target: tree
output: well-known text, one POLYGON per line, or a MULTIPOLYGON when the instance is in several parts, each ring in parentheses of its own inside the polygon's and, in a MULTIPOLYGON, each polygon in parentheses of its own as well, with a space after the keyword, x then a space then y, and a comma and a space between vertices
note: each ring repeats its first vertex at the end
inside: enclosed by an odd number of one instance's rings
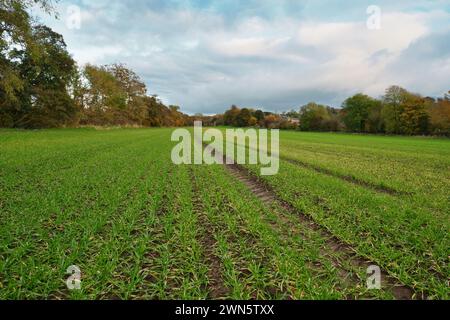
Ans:
POLYGON ((328 107, 311 102, 301 108, 300 113, 300 129, 304 131, 320 131, 325 129, 325 123, 331 119, 331 117, 327 108, 328 107))
POLYGON ((429 116, 427 112, 428 107, 426 106, 430 103, 430 99, 426 99, 417 94, 413 94, 402 88, 397 86, 391 86, 386 92, 386 94, 383 98, 384 108, 383 106, 382 115, 385 127, 387 133, 396 134, 407 134, 411 135, 427 133, 429 125, 429 116))
POLYGON ((367 131, 367 127, 371 110, 379 105, 378 101, 366 95, 360 93, 353 96, 349 98, 343 103, 343 107, 344 115, 343 120, 348 130, 354 132, 363 132, 367 131))
POLYGON ((165 107, 157 97, 158 96, 153 96, 149 97, 146 97, 145 100, 146 105, 148 114, 145 123, 146 126, 155 127, 160 127, 164 125, 164 117, 165 107))
POLYGON ((29 13, 33 7, 38 6, 48 13, 52 13, 53 0, 0 0, 0 126, 7 127, 42 128, 81 124, 96 125, 138 125, 179 126, 187 124, 190 119, 181 112, 178 106, 165 106, 156 96, 148 97, 146 85, 135 72, 121 64, 115 64, 101 67, 88 65, 80 71, 67 51, 63 37, 45 26, 33 24, 33 18, 29 13))
POLYGON ((339 110, 331 107, 327 107, 329 118, 324 120, 322 124, 322 130, 333 132, 336 132, 344 130, 344 126, 341 119, 342 119, 342 110, 339 110))
POLYGON ((86 104, 84 112, 83 124, 105 125, 118 125, 127 124, 126 105, 127 107, 127 94, 116 77, 106 66, 100 67, 90 65, 86 65, 83 72, 87 84, 84 89, 84 100, 86 104))
POLYGON ((105 67, 115 78, 121 90, 125 95, 125 100, 128 116, 131 123, 139 125, 142 125, 146 115, 147 110, 144 98, 146 96, 147 90, 146 86, 144 83, 136 73, 122 64, 115 64, 105 67))
POLYGON ((282 115, 288 118, 298 119, 300 118, 300 114, 299 112, 294 110, 291 110, 287 112, 282 113, 284 114, 282 115))
POLYGON ((187 125, 190 121, 188 116, 180 112, 178 106, 172 106, 166 107, 155 95, 150 97, 145 97, 145 101, 147 109, 147 116, 143 123, 145 126, 156 127, 172 127, 183 126, 187 125))
POLYGON ((369 111, 369 115, 367 121, 366 130, 370 133, 383 133, 385 132, 385 128, 384 121, 382 115, 383 105, 381 101, 377 100, 375 100, 376 102, 369 111))
POLYGON ((240 113, 240 109, 237 106, 233 105, 230 110, 226 111, 224 115, 224 121, 225 125, 233 126, 237 126, 237 117, 238 117, 240 113))
POLYGON ((403 109, 404 104, 408 91, 398 86, 390 86, 386 91, 383 101, 384 107, 382 111, 382 116, 384 120, 386 131, 387 133, 396 134, 402 134, 401 121, 401 116, 403 109))
POLYGON ((238 127, 245 127, 250 126, 250 123, 252 118, 252 114, 250 110, 246 108, 243 108, 239 113, 236 118, 235 123, 238 127))
POLYGON ((162 102, 156 95, 148 96, 146 86, 136 73, 122 64, 99 66, 87 65, 82 72, 84 79, 82 88, 77 90, 82 92, 82 98, 76 99, 82 101, 83 105, 83 113, 82 124, 93 125, 144 126, 153 127, 172 127, 183 126, 189 123, 190 120, 188 116, 180 112, 180 107, 175 105, 165 106, 162 102))
POLYGON ((257 126, 258 124, 258 119, 256 117, 252 116, 249 120, 248 122, 248 126, 253 127, 257 126))
MULTIPOLYGON (((0 115, 7 114, 16 108, 18 103, 18 94, 24 89, 24 81, 21 77, 17 67, 22 62, 16 54, 16 50, 27 51, 29 56, 37 59, 38 54, 32 32, 32 19, 27 10, 32 6, 38 6, 48 13, 53 12, 52 7, 52 1, 48 0, 0 0, 0 97, 0 115)), ((14 120, 10 120, 12 126, 14 120)), ((9 115, 10 119, 13 116, 9 115)))
POLYGON ((400 116, 402 133, 410 135, 424 134, 428 133, 429 123, 429 116, 427 112, 427 104, 425 99, 418 95, 408 93, 406 96, 402 106, 402 113, 400 116))
POLYGON ((264 112, 262 110, 258 110, 253 114, 254 118, 256 118, 257 122, 256 124, 260 126, 264 126, 264 122, 265 116, 264 112))
POLYGON ((270 114, 266 115, 264 122, 264 126, 269 129, 272 129, 279 128, 279 126, 282 120, 281 117, 275 114, 268 113, 270 114))
POLYGON ((428 113, 430 121, 430 133, 437 135, 450 135, 450 95, 445 94, 444 98, 438 100, 432 104, 428 106, 428 113))
POLYGON ((18 102, 12 115, 15 127, 34 128, 56 127, 73 124, 76 118, 77 110, 73 100, 69 94, 68 90, 73 80, 77 70, 75 62, 67 51, 66 45, 61 35, 56 33, 46 26, 38 25, 32 28, 32 35, 37 55, 27 50, 15 50, 14 56, 20 59, 21 63, 17 65, 17 69, 23 82, 23 87, 20 93, 17 94, 18 98, 18 102))

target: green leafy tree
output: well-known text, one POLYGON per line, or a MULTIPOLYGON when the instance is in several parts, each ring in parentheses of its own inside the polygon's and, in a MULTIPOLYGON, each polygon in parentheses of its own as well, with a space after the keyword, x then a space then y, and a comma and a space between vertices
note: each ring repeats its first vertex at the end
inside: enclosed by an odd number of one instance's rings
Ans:
POLYGON ((78 111, 73 100, 68 91, 71 84, 76 75, 77 69, 75 62, 68 52, 63 37, 46 26, 39 25, 34 27, 32 33, 38 53, 37 57, 26 50, 21 53, 22 58, 22 62, 19 67, 21 78, 25 80, 24 88, 20 95, 20 108, 17 113, 19 117, 16 121, 15 126, 24 127, 55 127, 72 124, 78 111))
POLYGON ((311 102, 301 108, 300 113, 300 129, 304 131, 320 131, 324 130, 326 126, 325 123, 331 119, 331 116, 326 106, 321 105, 311 102))
POLYGON ((135 72, 121 64, 115 64, 105 67, 115 78, 122 92, 125 92, 125 100, 128 117, 131 124, 142 125, 146 116, 147 110, 144 99, 147 93, 147 89, 145 84, 135 72))
POLYGON ((347 130, 354 132, 363 132, 367 131, 367 127, 370 113, 372 108, 376 108, 379 104, 378 101, 366 95, 360 93, 353 96, 347 99, 343 104, 343 109, 344 115, 343 120, 346 126, 347 130))
POLYGON ((384 107, 382 111, 382 116, 385 124, 386 132, 392 134, 399 134, 403 133, 402 128, 401 119, 401 115, 403 112, 404 103, 408 94, 408 91, 398 86, 390 86, 386 91, 383 101, 384 107))
POLYGON ((123 89, 114 74, 105 66, 101 67, 90 65, 84 67, 84 76, 87 81, 84 91, 86 106, 84 110, 84 114, 83 123, 87 124, 102 125, 121 125, 126 124, 126 118, 127 94, 123 89))
POLYGON ((16 51, 27 51, 28 55, 37 60, 39 52, 32 31, 32 18, 28 12, 32 6, 37 6, 42 8, 45 12, 49 13, 53 12, 52 5, 53 1, 41 0, 0 0, 0 126, 15 126, 15 114, 20 107, 19 95, 24 88, 26 79, 22 78, 19 68, 21 61, 16 51))
POLYGON ((334 109, 336 108, 327 107, 329 118, 323 121, 322 130, 333 132, 343 131, 344 130, 344 126, 342 122, 342 116, 341 118, 342 110, 334 109))
POLYGON ((384 133, 385 131, 385 127, 383 118, 382 114, 383 106, 382 102, 378 100, 374 100, 376 101, 369 111, 369 113, 367 121, 366 130, 370 133, 384 133))
POLYGON ((260 126, 264 126, 265 115, 263 111, 261 110, 256 110, 253 115, 257 122, 256 124, 260 126))

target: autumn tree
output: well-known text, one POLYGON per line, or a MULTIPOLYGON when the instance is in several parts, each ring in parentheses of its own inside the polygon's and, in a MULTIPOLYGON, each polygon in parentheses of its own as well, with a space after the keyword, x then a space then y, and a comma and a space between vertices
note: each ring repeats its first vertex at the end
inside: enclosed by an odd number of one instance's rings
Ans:
POLYGON ((241 110, 237 107, 238 106, 233 105, 230 110, 226 111, 224 115, 224 121, 225 125, 233 126, 237 126, 237 118, 239 115, 241 110))
POLYGON ((422 97, 418 95, 409 93, 405 96, 402 107, 402 112, 400 116, 401 128, 401 132, 408 135, 412 135, 425 134, 428 132, 429 124, 429 115, 427 112, 427 101, 422 97))
POLYGON ((410 135, 423 134, 427 134, 429 123, 429 115, 427 111, 428 100, 417 94, 413 94, 402 88, 397 86, 391 86, 386 92, 386 94, 383 98, 384 108, 383 106, 382 115, 385 127, 387 133, 398 134, 406 134, 410 135))
POLYGON ((251 125, 250 123, 252 119, 252 114, 250 110, 246 108, 243 108, 239 113, 236 117, 235 124, 236 125, 239 127, 246 127, 251 125))
POLYGON ((145 119, 143 125, 151 127, 178 127, 187 125, 191 122, 188 116, 182 113, 179 106, 165 106, 161 100, 155 95, 145 98, 145 100, 147 111, 147 115, 145 119))
POLYGON ((189 118, 181 112, 178 106, 166 106, 156 98, 147 96, 147 87, 135 72, 121 64, 102 66, 87 65, 82 70, 78 70, 75 62, 68 53, 63 37, 45 26, 35 24, 30 12, 36 5, 48 13, 53 13, 52 0, 0 0, 0 127, 11 127, 37 128, 67 126, 80 124, 93 125, 146 125, 179 126, 186 124, 189 118))
POLYGON ((428 105, 428 112, 430 119, 430 133, 437 135, 450 135, 450 91, 448 95, 447 93, 443 98, 438 99, 435 103, 428 105))
POLYGON ((280 116, 275 114, 268 114, 265 116, 264 123, 264 127, 271 129, 279 128, 279 126, 282 120, 280 116))

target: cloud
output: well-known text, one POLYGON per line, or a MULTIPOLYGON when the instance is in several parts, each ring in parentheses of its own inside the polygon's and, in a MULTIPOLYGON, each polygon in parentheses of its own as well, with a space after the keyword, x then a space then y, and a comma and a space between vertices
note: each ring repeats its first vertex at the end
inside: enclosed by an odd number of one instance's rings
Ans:
POLYGON ((269 110, 286 110, 314 100, 319 102, 337 106, 349 95, 361 91, 377 96, 390 84, 400 84, 427 95, 436 95, 446 91, 450 77, 448 34, 450 8, 445 1, 417 1, 413 7, 409 1, 379 1, 382 11, 381 30, 373 31, 366 27, 366 9, 371 1, 293 1, 287 0, 209 1, 147 1, 65 0, 60 3, 61 20, 55 21, 45 17, 45 22, 64 35, 70 51, 81 64, 89 62, 100 64, 124 62, 138 72, 148 84, 150 92, 159 94, 167 103, 181 105, 184 111, 209 113, 220 112, 232 104, 260 107, 269 110), (82 26, 80 30, 69 30, 65 24, 67 5, 79 5, 82 12, 82 26))
POLYGON ((430 96, 434 96, 441 95, 450 89, 450 42, 447 40, 450 39, 450 30, 445 32, 428 34, 418 39, 410 45, 407 49, 403 51, 395 61, 386 67, 390 72, 392 79, 413 91, 421 93, 425 93, 430 96))

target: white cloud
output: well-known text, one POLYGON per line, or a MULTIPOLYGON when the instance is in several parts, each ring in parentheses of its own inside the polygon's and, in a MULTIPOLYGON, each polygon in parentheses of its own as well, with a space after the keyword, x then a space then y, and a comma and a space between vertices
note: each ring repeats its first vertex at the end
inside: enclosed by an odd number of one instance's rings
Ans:
POLYGON ((450 18, 449 12, 435 9, 422 12, 383 11, 381 31, 369 31, 366 26, 366 13, 363 9, 359 20, 328 21, 324 19, 306 19, 280 13, 270 18, 251 14, 231 20, 218 11, 187 7, 155 7, 136 1, 137 9, 122 2, 103 2, 95 4, 84 0, 83 13, 83 25, 81 30, 66 30, 63 21, 52 22, 53 27, 65 36, 70 50, 81 63, 89 62, 102 64, 121 61, 132 67, 147 80, 150 92, 159 93, 167 102, 180 105, 186 110, 192 112, 219 112, 233 103, 281 110, 298 106, 311 100, 337 105, 348 95, 360 91, 379 96, 388 85, 395 84, 408 86, 425 94, 444 92, 450 78, 449 52, 440 47, 435 57, 416 56, 410 51, 419 51, 420 45, 437 46, 437 41, 420 42, 434 34, 444 31, 450 18), (409 72, 416 67, 420 74, 409 72))

